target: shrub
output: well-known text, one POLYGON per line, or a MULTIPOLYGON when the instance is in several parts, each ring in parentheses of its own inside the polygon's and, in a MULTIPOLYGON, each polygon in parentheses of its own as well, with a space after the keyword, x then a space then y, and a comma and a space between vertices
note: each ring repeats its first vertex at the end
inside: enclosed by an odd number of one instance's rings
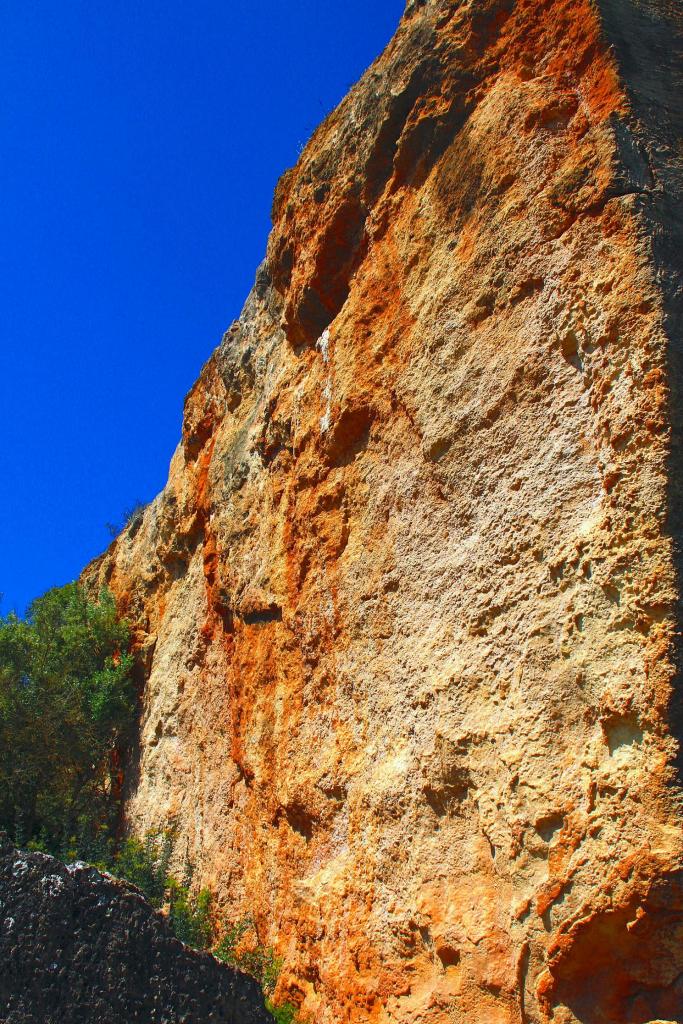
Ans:
POLYGON ((134 836, 124 840, 109 869, 113 875, 130 882, 142 890, 153 907, 160 908, 165 903, 168 884, 168 868, 173 846, 173 838, 172 829, 161 832, 149 832, 143 841, 134 836))
MULTIPOLYGON (((258 981, 264 993, 266 1008, 278 1024, 298 1024, 297 1010, 291 1003, 275 1004, 272 999, 283 961, 276 956, 272 948, 263 946, 257 939, 255 922, 251 915, 247 915, 238 921, 224 928, 222 937, 212 951, 216 959, 248 974, 258 981), (249 941, 250 934, 256 941, 249 941)), ((170 914, 176 935, 188 944, 200 949, 209 948, 213 931, 210 919, 211 893, 204 889, 194 898, 189 897, 187 888, 171 880, 170 887, 170 914)))
POLYGON ((275 1004, 272 998, 282 966, 282 959, 276 956, 272 948, 263 946, 257 939, 255 922, 251 915, 247 915, 238 921, 226 927, 220 941, 213 951, 213 955, 218 959, 254 977, 260 984, 265 996, 265 1005, 278 1024, 296 1024, 298 1019, 296 1007, 289 1003, 275 1004), (256 943, 247 939, 250 933, 256 938, 256 943))
POLYGON ((290 1003, 285 1003, 277 1005, 273 1003, 271 999, 266 998, 265 1003, 266 1008, 270 1013, 278 1024, 297 1024, 298 1019, 296 1007, 290 1003))
POLYGON ((211 892, 207 889, 203 889, 195 896, 189 893, 188 887, 169 878, 168 894, 169 902, 169 916, 175 935, 183 942, 197 949, 208 949, 212 943, 213 931, 210 913, 211 905, 211 892))
POLYGON ((109 522, 105 523, 105 527, 111 538, 114 539, 124 530, 128 530, 130 536, 134 535, 137 529, 141 524, 144 512, 147 506, 144 502, 136 501, 132 506, 124 511, 120 522, 109 522))
POLYGON ((198 949, 207 949, 211 945, 213 934, 211 915, 211 892, 204 888, 196 895, 190 892, 191 871, 185 883, 181 883, 170 875, 168 870, 173 848, 174 828, 168 828, 162 831, 148 832, 143 841, 134 836, 126 839, 109 865, 104 865, 110 873, 137 886, 153 906, 159 909, 166 905, 170 922, 176 937, 188 945, 198 949))
POLYGON ((137 501, 134 505, 124 511, 123 518, 124 528, 128 529, 131 534, 140 526, 147 505, 143 502, 137 501))

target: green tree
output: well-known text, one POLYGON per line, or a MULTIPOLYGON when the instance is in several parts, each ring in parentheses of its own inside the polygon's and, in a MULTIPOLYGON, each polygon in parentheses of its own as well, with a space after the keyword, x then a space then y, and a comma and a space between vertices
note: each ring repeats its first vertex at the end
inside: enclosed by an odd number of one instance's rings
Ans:
POLYGON ((0 618, 0 826, 18 840, 66 856, 75 851, 94 860, 105 860, 118 808, 121 774, 121 758, 134 716, 135 700, 127 623, 118 620, 113 597, 104 590, 97 601, 91 601, 78 584, 53 589, 32 603, 24 620, 13 614, 0 618))

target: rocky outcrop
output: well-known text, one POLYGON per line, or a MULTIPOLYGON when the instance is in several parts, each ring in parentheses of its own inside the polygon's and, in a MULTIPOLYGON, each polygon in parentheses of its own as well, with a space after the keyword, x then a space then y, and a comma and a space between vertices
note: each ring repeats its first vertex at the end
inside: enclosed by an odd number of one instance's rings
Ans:
POLYGON ((0 1021, 4 1024, 122 1024, 137 1021, 147 1024, 267 1024, 273 1020, 264 1007, 260 988, 252 979, 221 964, 208 954, 191 950, 175 938, 164 915, 153 910, 138 890, 81 863, 66 867, 49 855, 20 853, 0 838, 0 1021))
POLYGON ((135 628, 143 682, 139 756, 129 773, 128 821, 139 831, 174 820, 203 883, 214 887, 226 917, 255 913, 261 939, 285 957, 280 987, 317 1024, 376 1021, 418 1024, 640 1024, 683 1019, 683 839, 678 754, 682 718, 678 678, 680 605, 683 180, 683 15, 674 0, 412 0, 388 49, 314 136, 276 191, 268 253, 245 307, 187 397, 182 438, 164 491, 85 575, 91 585, 109 584, 135 628))

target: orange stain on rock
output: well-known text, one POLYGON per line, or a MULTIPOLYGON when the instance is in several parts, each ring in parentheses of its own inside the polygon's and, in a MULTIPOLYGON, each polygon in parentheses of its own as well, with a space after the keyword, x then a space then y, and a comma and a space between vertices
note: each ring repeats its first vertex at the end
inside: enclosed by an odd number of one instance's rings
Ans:
POLYGON ((128 823, 140 832, 174 819, 198 880, 215 887, 218 913, 231 920, 253 913, 259 938, 284 959, 276 997, 291 999, 314 1024, 530 1024, 632 1024, 675 1019, 682 997, 681 818, 675 799, 677 734, 674 685, 679 590, 674 560, 676 377, 668 311, 678 278, 666 261, 683 246, 670 213, 676 171, 667 146, 677 123, 680 68, 664 59, 663 39, 680 39, 680 17, 652 0, 645 21, 629 3, 617 25, 606 0, 474 0, 472 4, 409 3, 394 40, 340 107, 325 120, 276 191, 268 256, 247 303, 186 400, 183 434, 166 487, 133 534, 124 534, 85 575, 93 586, 108 582, 133 626, 144 686, 137 786, 127 802, 128 823))

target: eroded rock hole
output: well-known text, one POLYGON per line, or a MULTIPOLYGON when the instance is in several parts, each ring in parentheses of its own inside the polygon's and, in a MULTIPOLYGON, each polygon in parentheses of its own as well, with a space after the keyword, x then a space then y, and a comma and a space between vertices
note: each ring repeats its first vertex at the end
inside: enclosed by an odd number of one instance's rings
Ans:
POLYGON ((312 839, 314 828, 314 820, 310 813, 300 804, 293 804, 284 808, 280 817, 284 816, 287 823, 291 830, 297 833, 308 843, 312 839))
POLYGON ((606 742, 611 756, 621 749, 641 743, 644 735, 635 715, 618 715, 605 720, 601 723, 606 742))
POLYGON ((563 356, 567 362, 579 371, 583 371, 583 363, 580 352, 579 344, 579 340, 575 332, 571 328, 560 338, 561 351, 563 356))
POLYGON ((436 954, 444 969, 455 966, 460 962, 460 955, 459 950, 450 944, 438 944, 436 947, 436 954))
POLYGON ((544 842, 549 844, 554 838, 556 834, 562 827, 564 823, 564 819, 562 815, 558 813, 554 813, 546 816, 537 821, 535 828, 537 833, 544 842))
POLYGON ((282 620, 282 608, 277 605, 272 605, 268 607, 256 609, 244 612, 242 617, 245 624, 250 625, 260 625, 273 622, 278 622, 282 620))

